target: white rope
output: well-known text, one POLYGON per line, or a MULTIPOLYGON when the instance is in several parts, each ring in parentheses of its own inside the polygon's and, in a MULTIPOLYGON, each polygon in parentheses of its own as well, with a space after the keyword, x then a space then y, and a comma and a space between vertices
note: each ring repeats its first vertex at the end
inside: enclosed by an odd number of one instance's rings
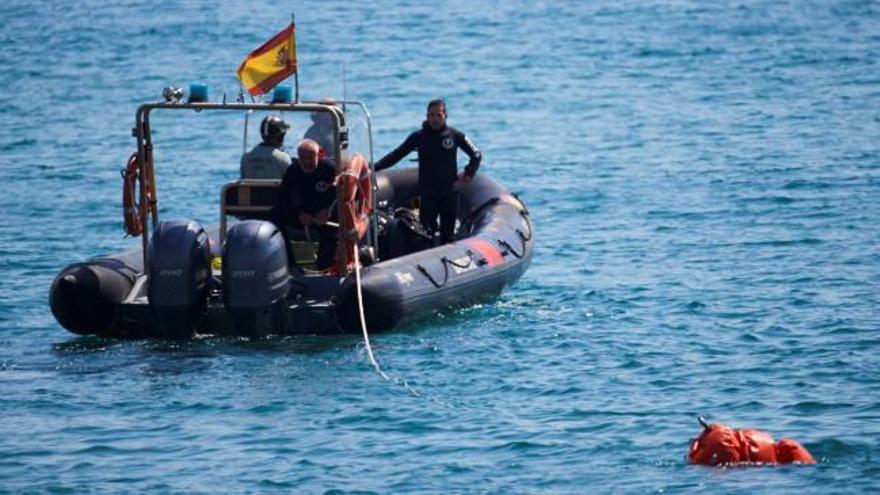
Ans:
POLYGON ((363 335, 368 357, 371 363, 374 367, 377 373, 387 381, 394 383, 400 384, 415 396, 419 398, 420 394, 408 385, 405 381, 401 382, 395 379, 393 380, 381 369, 373 354, 365 321, 365 314, 363 304, 360 270, 359 253, 359 249, 357 243, 354 244, 354 258, 355 268, 356 288, 358 304, 359 316, 363 335))
POLYGON ((353 249, 354 253, 354 257, 356 281, 356 288, 358 304, 360 322, 364 338, 366 348, 369 359, 377 372, 386 380, 391 381, 389 377, 381 370, 373 354, 365 321, 365 315, 364 311, 360 272, 359 250, 356 242, 353 249))

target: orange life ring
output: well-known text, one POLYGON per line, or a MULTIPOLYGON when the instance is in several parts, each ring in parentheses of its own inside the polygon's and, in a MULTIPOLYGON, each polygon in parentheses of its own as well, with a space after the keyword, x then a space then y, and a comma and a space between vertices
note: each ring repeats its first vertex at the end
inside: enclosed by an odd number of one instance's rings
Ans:
POLYGON ((337 273, 342 274, 346 273, 354 266, 354 251, 357 245, 357 241, 365 235, 369 227, 370 217, 372 210, 372 184, 370 168, 365 158, 358 153, 345 163, 336 178, 340 236, 335 265, 337 273))
POLYGON ((144 215, 136 199, 138 192, 141 178, 138 167, 137 152, 134 152, 129 159, 126 168, 121 171, 123 179, 123 188, 122 201, 124 221, 124 229, 127 234, 133 237, 138 237, 143 233, 144 215))

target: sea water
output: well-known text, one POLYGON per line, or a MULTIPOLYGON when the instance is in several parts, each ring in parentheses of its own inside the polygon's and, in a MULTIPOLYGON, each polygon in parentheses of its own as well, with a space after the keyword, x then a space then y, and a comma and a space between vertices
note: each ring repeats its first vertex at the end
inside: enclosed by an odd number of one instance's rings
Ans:
MULTIPOLYGON (((880 489, 880 313, 880 5, 873 1, 650 1, 522 2, 516 1, 376 2, 38 1, 10 0, 0 11, 0 361, 0 492, 594 493, 598 492, 867 493, 880 489), (480 171, 508 185, 527 202, 536 227, 534 263, 521 280, 495 300, 371 337, 379 363, 396 382, 384 381, 370 366, 361 337, 248 340, 207 338, 191 342, 119 341, 74 336, 55 323, 46 302, 51 278, 69 263, 139 245, 121 234, 120 171, 135 143, 130 134, 138 104, 159 100, 163 86, 205 82, 214 99, 238 97, 235 69, 244 57, 290 21, 296 15, 301 97, 311 100, 331 96, 362 100, 373 114, 377 156, 392 149, 421 124, 430 98, 446 98, 450 124, 466 132, 485 155, 480 171), (753 427, 802 441, 819 461, 817 466, 720 470, 687 465, 688 440, 699 434, 697 415, 738 427, 753 427)), ((217 223, 219 187, 238 176, 238 132, 156 126, 161 216, 217 223)))

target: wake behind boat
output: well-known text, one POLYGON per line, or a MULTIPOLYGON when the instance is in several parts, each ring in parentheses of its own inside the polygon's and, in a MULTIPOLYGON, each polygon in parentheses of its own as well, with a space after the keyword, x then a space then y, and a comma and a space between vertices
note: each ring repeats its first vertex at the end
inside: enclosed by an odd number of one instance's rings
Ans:
MULTIPOLYGON (((341 227, 335 271, 317 271, 313 263, 317 246, 307 229, 280 229, 270 220, 278 193, 280 180, 242 179, 226 184, 220 192, 220 224, 207 229, 192 219, 159 220, 150 114, 159 111, 205 115, 215 112, 237 111, 245 116, 245 143, 249 120, 254 113, 283 114, 294 118, 324 115, 331 124, 334 165, 339 172, 359 163, 369 171, 372 161, 372 122, 366 106, 360 101, 292 102, 282 92, 271 103, 211 102, 197 86, 184 103, 179 92, 165 92, 166 101, 141 105, 137 111, 134 132, 138 145, 128 167, 126 224, 129 233, 142 236, 140 247, 68 266, 57 275, 50 288, 50 308, 60 324, 73 333, 123 338, 188 338, 198 334, 254 336, 359 332, 361 306, 370 331, 385 330, 448 308, 466 306, 493 297, 520 277, 530 263, 534 243, 532 226, 526 206, 503 186, 481 172, 462 188, 455 240, 437 247, 417 223, 418 170, 406 169, 369 173, 368 194, 361 196, 366 234, 356 246, 347 244, 341 232, 355 223, 341 227), (362 305, 357 295, 352 253, 365 260, 361 271, 362 305)), ((344 209, 346 189, 339 187, 337 206, 341 224, 349 216, 344 209)))

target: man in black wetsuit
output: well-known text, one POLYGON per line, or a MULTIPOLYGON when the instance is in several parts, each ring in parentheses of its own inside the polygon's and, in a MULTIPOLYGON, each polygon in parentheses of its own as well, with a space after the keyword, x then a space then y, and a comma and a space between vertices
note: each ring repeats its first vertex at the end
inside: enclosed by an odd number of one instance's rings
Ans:
POLYGON ((286 226, 304 228, 313 227, 319 232, 319 247, 316 265, 319 270, 330 267, 333 263, 335 255, 337 238, 337 229, 326 224, 335 214, 336 189, 334 185, 335 170, 332 164, 326 160, 319 158, 319 145, 314 140, 304 139, 297 147, 297 157, 287 169, 282 179, 275 210, 276 222, 283 231, 286 226))
POLYGON ((378 161, 373 168, 377 171, 391 167, 412 151, 418 148, 420 211, 420 222, 432 234, 437 231, 437 215, 440 217, 440 239, 443 244, 452 241, 458 210, 458 187, 471 180, 479 167, 481 160, 481 153, 464 133, 446 125, 446 106, 444 100, 436 99, 428 103, 426 121, 422 123, 422 128, 410 134, 401 145, 378 161), (459 147, 471 158, 460 178, 457 166, 457 151, 459 147))

